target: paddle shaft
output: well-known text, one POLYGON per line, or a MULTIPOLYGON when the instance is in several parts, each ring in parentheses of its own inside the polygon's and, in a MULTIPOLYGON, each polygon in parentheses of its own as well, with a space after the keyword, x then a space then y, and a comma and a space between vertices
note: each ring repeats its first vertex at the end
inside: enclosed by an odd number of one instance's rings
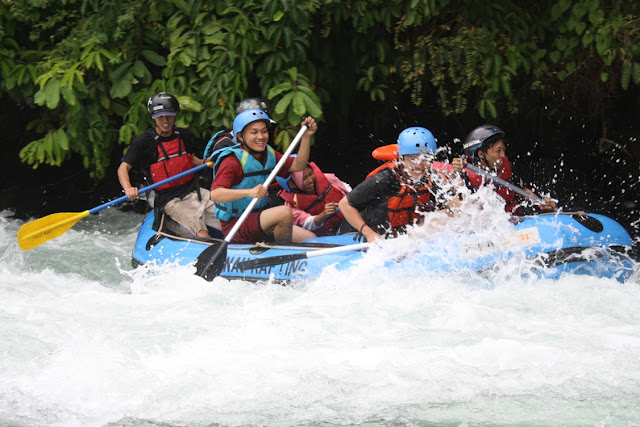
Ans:
MULTIPOLYGON (((212 162, 205 162, 205 163, 183 172, 179 173, 168 178, 158 182, 145 187, 139 190, 138 194, 143 194, 170 182, 183 177, 187 175, 192 174, 209 166, 212 162)), ((89 210, 89 214, 93 214, 107 208, 129 200, 130 199, 126 195, 111 201, 105 203, 101 205, 89 210)))
POLYGON ((535 195, 525 191, 519 187, 516 186, 473 165, 468 164, 464 167, 489 179, 502 186, 506 187, 520 195, 529 199, 538 204, 545 204, 546 202, 541 198, 535 195))
POLYGON ((296 254, 272 256, 270 257, 258 258, 237 263, 234 265, 243 271, 260 267, 277 265, 291 262, 297 260, 333 254, 342 252, 369 249, 370 243, 361 243, 359 244, 349 245, 345 246, 304 252, 296 254))

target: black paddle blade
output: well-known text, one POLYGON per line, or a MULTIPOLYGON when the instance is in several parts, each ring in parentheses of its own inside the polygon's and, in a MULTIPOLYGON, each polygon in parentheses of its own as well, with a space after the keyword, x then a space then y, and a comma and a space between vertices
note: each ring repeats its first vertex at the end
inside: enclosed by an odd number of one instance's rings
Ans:
POLYGON ((196 261, 196 274, 208 281, 211 281, 222 273, 224 269, 226 260, 228 241, 223 241, 218 244, 214 244, 202 252, 198 257, 196 261))
POLYGON ((286 263, 291 262, 295 260, 303 259, 307 258, 307 252, 303 253, 287 255, 271 256, 272 257, 257 258, 252 260, 248 260, 235 263, 235 267, 236 267, 242 271, 268 266, 272 266, 286 263))

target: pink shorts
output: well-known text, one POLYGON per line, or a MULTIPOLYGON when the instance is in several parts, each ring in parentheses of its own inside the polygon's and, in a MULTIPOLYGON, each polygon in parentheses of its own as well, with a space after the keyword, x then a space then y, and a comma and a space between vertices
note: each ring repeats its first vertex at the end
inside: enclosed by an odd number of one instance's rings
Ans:
MULTIPOLYGON (((272 236, 268 236, 262 229, 260 225, 260 216, 262 211, 258 211, 250 214, 246 219, 231 241, 231 243, 245 243, 270 242, 274 240, 272 236)), ((239 218, 233 218, 228 221, 221 221, 222 231, 225 237, 227 236, 239 218)))

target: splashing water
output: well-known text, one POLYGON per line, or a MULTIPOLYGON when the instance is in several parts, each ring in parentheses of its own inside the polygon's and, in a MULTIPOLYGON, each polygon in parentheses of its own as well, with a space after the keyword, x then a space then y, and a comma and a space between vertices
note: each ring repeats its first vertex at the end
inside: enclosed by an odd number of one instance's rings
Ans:
MULTIPOLYGON (((129 260, 141 216, 112 209, 79 223, 61 237, 25 253, 17 247, 16 234, 22 222, 9 218, 9 211, 0 216, 0 424, 29 426, 174 425, 414 425, 435 424, 631 425, 640 423, 640 311, 640 290, 637 273, 624 284, 608 279, 568 275, 556 281, 510 275, 508 269, 522 266, 504 266, 489 277, 467 272, 435 275, 425 271, 380 270, 379 261, 406 253, 415 238, 430 238, 428 226, 375 249, 351 270, 339 272, 329 267, 316 279, 285 286, 255 284, 218 278, 209 283, 194 275, 195 268, 166 265, 130 270, 129 260)), ((480 229, 493 219, 479 213, 453 227, 480 229)))

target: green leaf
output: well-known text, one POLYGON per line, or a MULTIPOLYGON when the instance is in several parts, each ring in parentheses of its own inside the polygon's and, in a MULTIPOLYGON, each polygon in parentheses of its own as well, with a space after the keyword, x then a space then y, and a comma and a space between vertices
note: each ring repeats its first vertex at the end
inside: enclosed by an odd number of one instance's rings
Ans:
POLYGON ((601 77, 601 81, 603 82, 607 82, 608 80, 609 74, 606 72, 602 72, 600 76, 601 77))
POLYGON ((127 97, 130 93, 132 88, 132 83, 133 77, 130 72, 128 73, 120 79, 115 82, 111 87, 110 92, 110 96, 113 98, 123 98, 127 97))
POLYGON ((567 41, 565 37, 557 37, 556 40, 556 44, 558 47, 560 51, 564 51, 566 49, 567 45, 567 41))
POLYGON ((147 50, 143 50, 141 53, 143 57, 145 57, 148 61, 154 65, 161 67, 165 66, 166 64, 166 59, 162 56, 153 51, 147 50))
POLYGON ((287 109, 293 98, 295 93, 293 92, 289 92, 277 103, 275 108, 274 111, 276 114, 283 114, 287 109))
POLYGON ((599 9, 589 13, 589 20, 592 24, 596 26, 600 24, 604 19, 604 14, 603 10, 599 9))
POLYGON ((632 62, 626 59, 623 63, 622 67, 621 76, 621 85, 624 90, 628 89, 631 78, 632 62))
POLYGON ((486 100, 486 106, 491 117, 493 118, 497 118, 497 112, 494 104, 493 101, 489 100, 486 100))
POLYGON ((295 113, 294 109, 289 109, 288 111, 287 118, 288 122, 293 125, 296 126, 300 125, 301 121, 301 116, 295 113))
POLYGON ((62 86, 61 89, 61 93, 65 101, 69 106, 73 106, 77 104, 77 99, 74 93, 66 86, 62 86))
POLYGON ((64 129, 59 129, 59 130, 55 132, 54 137, 55 135, 55 141, 60 148, 66 152, 69 148, 69 142, 68 137, 64 129))
POLYGON ((306 112, 306 110, 303 95, 301 92, 296 92, 293 98, 293 110, 298 116, 302 117, 306 112))
POLYGON ((59 80, 55 79, 51 79, 47 81, 44 87, 44 94, 46 101, 46 106, 50 109, 54 109, 58 106, 60 98, 60 84, 59 80))
POLYGON ((279 95, 283 92, 292 90, 293 89, 293 85, 289 82, 285 82, 277 85, 270 89, 268 93, 268 99, 273 99, 279 95))
POLYGON ((46 102, 46 98, 45 94, 43 90, 39 90, 34 96, 34 101, 36 105, 44 105, 46 102))
POLYGON ((290 76, 292 81, 295 82, 298 80, 298 72, 297 67, 292 67, 287 70, 287 72, 290 76))
POLYGON ((317 119, 322 117, 322 110, 320 104, 315 100, 311 97, 305 93, 301 92, 302 93, 307 112, 313 117, 317 119))
POLYGON ((177 97, 180 107, 186 111, 202 112, 203 108, 203 105, 197 101, 190 97, 186 96, 179 96, 177 97))
POLYGON ((285 13, 281 10, 280 10, 276 12, 273 17, 273 21, 277 22, 281 20, 283 18, 284 14, 285 13))
POLYGON ((583 17, 587 12, 587 9, 583 3, 576 3, 573 7, 572 11, 574 16, 579 19, 583 17))
POLYGON ((555 63, 557 63, 560 57, 560 52, 556 51, 554 51, 549 54, 550 59, 555 63))
POLYGON ((640 85, 640 63, 634 62, 633 64, 632 71, 632 75, 634 84, 639 85, 640 85))

